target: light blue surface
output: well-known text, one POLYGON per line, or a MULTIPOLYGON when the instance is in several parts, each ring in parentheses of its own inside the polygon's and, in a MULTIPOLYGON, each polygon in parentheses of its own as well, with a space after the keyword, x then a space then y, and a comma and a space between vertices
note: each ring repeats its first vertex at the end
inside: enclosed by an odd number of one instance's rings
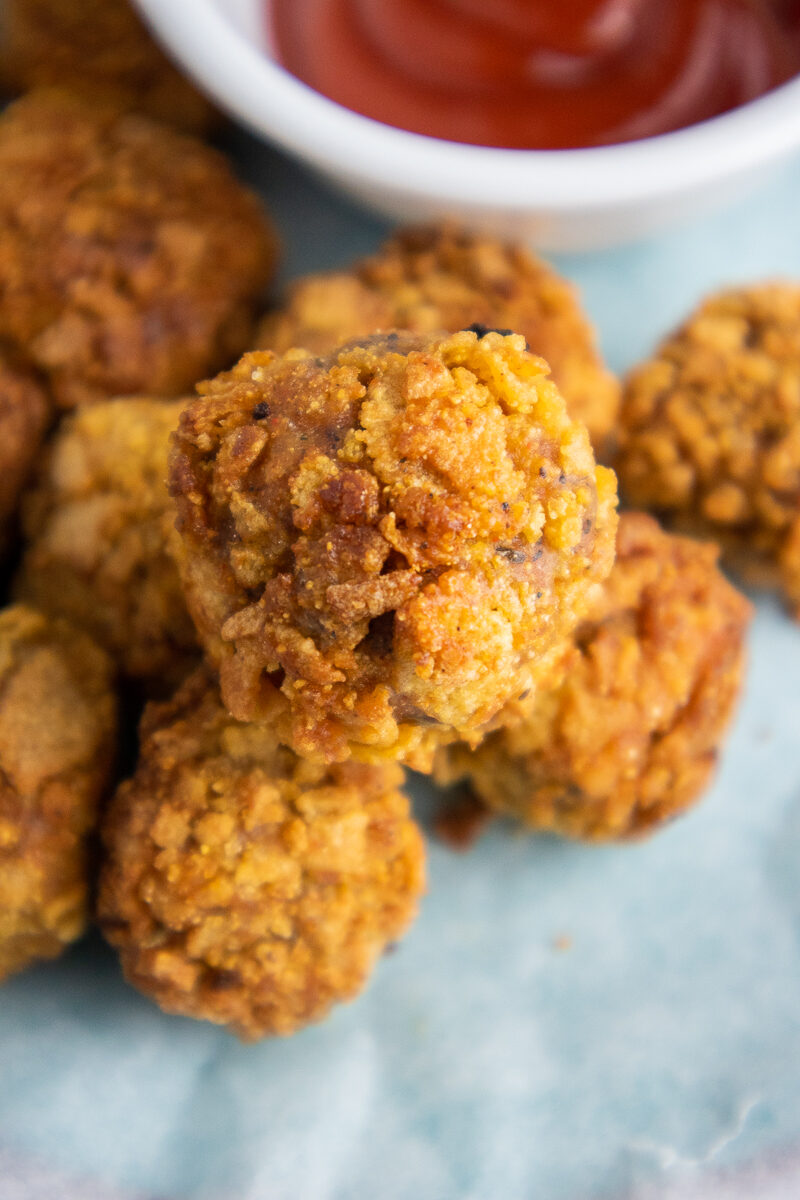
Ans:
MULTIPOLYGON (((0 996, 0 1200, 34 1200, 21 1163, 35 1161, 55 1172, 34 1196, 70 1194, 66 1176, 83 1178, 76 1197, 139 1196, 204 1200, 733 1200, 800 1196, 800 633, 770 601, 761 601, 751 640, 752 665, 747 690, 715 787, 699 810, 644 846, 591 848, 526 837, 500 824, 467 857, 430 845, 430 887, 419 922, 396 954, 383 961, 367 994, 323 1024, 289 1040, 244 1047, 217 1029, 165 1016, 123 984, 111 953, 93 939, 61 961, 13 980, 0 996)), ((702 223, 638 247, 559 261, 582 287, 611 363, 620 369, 636 359, 707 290, 721 283, 779 274, 800 276, 800 163, 794 163, 750 199, 702 223)), ((313 184, 304 172, 241 136, 235 146, 244 168, 263 190, 290 245, 285 274, 338 265, 375 246, 387 227, 313 184)))

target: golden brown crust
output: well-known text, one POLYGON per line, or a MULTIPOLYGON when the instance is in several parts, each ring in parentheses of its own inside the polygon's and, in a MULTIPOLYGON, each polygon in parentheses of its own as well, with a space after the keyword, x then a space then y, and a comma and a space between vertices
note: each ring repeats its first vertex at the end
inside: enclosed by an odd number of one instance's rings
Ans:
POLYGON ((254 197, 240 185, 221 156, 199 142, 137 116, 117 116, 113 110, 58 91, 40 91, 18 100, 0 116, 0 334, 46 374, 57 404, 65 408, 122 394, 175 395, 190 389, 204 373, 228 364, 250 339, 253 304, 275 263, 275 240, 254 197))
POLYGON ((622 488, 631 504, 654 510, 686 532, 718 539, 728 562, 752 581, 780 585, 794 614, 800 617, 800 285, 776 283, 726 291, 709 297, 676 333, 660 346, 654 358, 633 371, 625 387, 617 464, 622 488))
POLYGON ((322 360, 294 351, 279 359, 267 352, 246 355, 236 369, 201 387, 201 398, 185 409, 170 462, 182 538, 181 567, 191 610, 208 653, 221 666, 223 698, 237 718, 278 721, 282 738, 299 752, 332 761, 345 758, 354 746, 404 756, 426 728, 470 730, 484 723, 509 699, 531 685, 539 662, 581 616, 594 582, 608 573, 613 555, 616 492, 613 474, 595 466, 585 429, 571 420, 542 360, 526 353, 522 337, 463 333, 435 338, 393 334, 352 344, 322 360))
POLYGON ((375 332, 400 329, 428 335, 442 331, 455 332, 474 324, 523 334, 531 351, 549 362, 554 381, 562 392, 571 416, 585 422, 598 458, 602 458, 618 415, 620 386, 600 357, 593 328, 581 308, 574 287, 520 244, 509 244, 446 227, 401 229, 374 255, 341 272, 309 276, 294 284, 284 307, 264 320, 257 345, 283 353, 292 347, 302 347, 315 354, 326 354, 346 341, 365 337, 375 332))
POLYGON ((25 501, 24 530, 28 543, 16 584, 16 595, 43 611, 64 617, 88 632, 112 654, 124 674, 141 680, 164 695, 184 677, 197 656, 196 638, 170 548, 176 536, 174 507, 166 483, 169 435, 177 425, 183 401, 130 398, 108 401, 78 410, 64 421, 50 445, 34 489, 25 501))
POLYGON ((481 798, 492 807, 516 815, 533 829, 554 831, 566 836, 602 840, 641 836, 682 812, 698 798, 710 779, 741 683, 750 606, 716 569, 717 547, 666 534, 644 513, 621 514, 616 564, 587 620, 581 625, 562 664, 560 685, 540 692, 508 728, 493 734, 472 754, 459 747, 442 753, 436 769, 441 782, 468 775, 481 798))
POLYGON ((238 723, 226 713, 210 675, 202 669, 188 680, 170 704, 148 707, 142 726, 141 758, 134 778, 121 786, 106 818, 104 834, 107 858, 101 878, 99 917, 106 936, 119 949, 126 977, 168 1011, 218 1022, 247 1039, 291 1032, 326 1015, 332 1004, 351 999, 362 989, 377 958, 409 926, 424 886, 424 847, 400 787, 403 773, 393 764, 377 766, 349 763, 328 768, 307 763, 279 745, 269 728, 238 723))
POLYGON ((19 498, 35 464, 52 415, 52 406, 43 385, 33 374, 15 363, 0 348, 0 545, 3 539, 2 527, 15 512, 19 498))
POLYGON ((115 712, 111 662, 88 638, 61 621, 52 621, 21 605, 0 611, 0 980, 37 960, 55 957, 84 930, 88 889, 85 838, 95 822, 98 801, 108 780, 114 752, 115 712))
POLYGON ((136 13, 129 0, 4 0, 0 49, 0 78, 4 87, 18 93, 40 87, 57 87, 157 119, 192 133, 203 134, 214 125, 219 117, 210 102, 186 79, 160 49, 136 13))

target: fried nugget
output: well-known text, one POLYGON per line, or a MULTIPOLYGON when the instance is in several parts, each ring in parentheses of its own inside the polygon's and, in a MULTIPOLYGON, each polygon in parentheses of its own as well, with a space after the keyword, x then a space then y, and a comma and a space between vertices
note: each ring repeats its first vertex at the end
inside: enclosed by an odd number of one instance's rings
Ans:
POLYGON ((654 358, 633 371, 625 386, 617 464, 622 489, 632 505, 653 510, 682 531, 719 540, 726 560, 746 580, 781 588, 795 617, 800 619, 800 285, 774 283, 722 292, 707 299, 682 327, 660 346, 654 358))
POLYGON ((532 352, 546 359, 572 417, 585 421, 597 456, 602 458, 618 414, 620 384, 600 358, 593 329, 571 284, 520 244, 510 244, 445 227, 400 230, 377 254, 358 263, 349 271, 309 276, 293 284, 285 307, 264 319, 257 345, 282 353, 296 345, 316 354, 326 354, 343 343, 381 331, 403 329, 419 333, 455 332, 473 325, 523 334, 532 352))
POLYGON ((594 582, 608 573, 613 556, 616 493, 613 473, 596 467, 584 426, 570 419, 543 361, 527 352, 521 335, 460 333, 436 338, 397 333, 351 344, 323 359, 302 352, 247 354, 234 370, 201 387, 200 398, 184 410, 170 461, 182 543, 180 561, 188 602, 207 652, 221 666, 223 699, 239 720, 272 720, 293 750, 328 761, 343 760, 355 747, 407 758, 419 749, 425 730, 470 730, 484 723, 509 699, 530 686, 543 659, 580 617, 594 582))
POLYGON ((128 0, 4 0, 0 49, 0 83, 14 93, 41 87, 57 87, 161 120, 192 133, 202 134, 216 124, 216 113, 210 102, 187 80, 160 49, 128 0))
POLYGON ((461 745, 440 753, 436 773, 442 783, 467 776, 481 799, 494 809, 517 816, 532 828, 593 841, 643 836, 687 809, 708 785, 741 685, 750 605, 716 569, 717 547, 666 533, 646 514, 629 512, 620 517, 616 564, 562 660, 559 685, 541 689, 529 703, 509 712, 510 726, 492 734, 473 754, 461 745))
POLYGON ((29 371, 19 365, 0 348, 0 548, 3 543, 5 525, 16 511, 19 497, 37 460, 52 414, 52 404, 41 382, 29 371))
POLYGON ((217 1022, 250 1040, 272 1034, 285 1035, 324 1017, 335 1003, 352 999, 363 987, 380 954, 403 933, 414 916, 424 885, 424 847, 402 791, 402 771, 395 764, 314 766, 278 744, 272 729, 235 722, 221 704, 215 680, 201 668, 168 704, 148 706, 142 723, 140 760, 135 776, 121 786, 105 820, 104 836, 107 858, 101 877, 98 918, 108 939, 119 950, 126 977, 167 1011, 217 1022))
POLYGON ((50 445, 34 490, 25 500, 24 530, 28 543, 15 587, 17 596, 45 612, 65 617, 91 634, 112 655, 125 676, 144 681, 149 690, 168 695, 198 657, 196 638, 169 545, 176 539, 174 506, 166 489, 167 459, 170 432, 176 427, 184 401, 130 398, 108 401, 80 409, 65 419, 50 445))
POLYGON ((221 156, 199 142, 137 116, 118 116, 114 110, 56 91, 40 91, 19 100, 0 115, 0 336, 44 373, 58 405, 66 408, 122 394, 176 395, 192 388, 201 375, 229 364, 251 339, 253 305, 275 261, 275 238, 254 197, 240 185, 221 156))
POLYGON ((90 639, 59 620, 51 620, 21 605, 0 611, 0 967, 0 980, 38 960, 53 958, 82 933, 86 923, 88 885, 85 837, 95 824, 98 801, 107 783, 114 754, 116 711, 110 660, 90 639))

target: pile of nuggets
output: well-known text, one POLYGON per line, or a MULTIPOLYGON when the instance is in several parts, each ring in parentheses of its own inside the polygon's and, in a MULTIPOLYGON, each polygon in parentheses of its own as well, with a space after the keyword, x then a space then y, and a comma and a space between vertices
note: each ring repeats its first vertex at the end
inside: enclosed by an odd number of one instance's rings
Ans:
POLYGON ((424 844, 404 789, 406 768, 472 789, 472 812, 507 814, 531 829, 587 839, 626 839, 648 833, 690 807, 708 784, 741 686, 750 604, 719 571, 717 560, 782 588, 793 614, 800 612, 800 287, 777 283, 713 296, 621 385, 605 366, 572 287, 526 249, 449 228, 398 231, 376 254, 346 270, 299 280, 264 319, 258 309, 276 263, 277 239, 268 218, 218 154, 197 139, 215 115, 158 53, 122 0, 92 0, 106 40, 64 0, 11 0, 7 15, 15 49, 5 85, 27 92, 0 115, 0 514, 8 556, 20 548, 8 606, 0 615, 0 978, 62 951, 94 916, 132 983, 170 1012, 212 1020, 249 1039, 295 1031, 356 994, 414 917, 425 886, 424 844), (119 783, 119 714, 145 702, 135 763, 119 783), (616 479, 614 465, 631 508, 617 517, 616 479))

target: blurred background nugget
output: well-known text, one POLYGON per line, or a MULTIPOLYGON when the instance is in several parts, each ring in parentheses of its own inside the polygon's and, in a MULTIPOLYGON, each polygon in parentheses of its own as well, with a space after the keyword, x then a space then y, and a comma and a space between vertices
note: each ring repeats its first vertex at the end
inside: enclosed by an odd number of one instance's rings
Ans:
POLYGON ((64 409, 122 394, 181 394, 208 372, 229 364, 251 341, 254 306, 276 263, 276 238, 255 196, 238 183, 224 157, 196 140, 136 115, 120 115, 113 109, 53 90, 34 92, 11 105, 0 117, 0 338, 35 365, 50 384, 56 404, 64 409))
POLYGON ((95 825, 99 800, 108 783, 115 750, 116 703, 112 689, 113 667, 105 654, 89 638, 60 620, 51 620, 21 605, 0 611, 0 980, 39 959, 53 958, 83 932, 87 919, 88 875, 86 837, 95 825))
POLYGON ((309 276, 292 284, 284 307, 266 317, 259 331, 258 345, 281 352, 298 345, 316 354, 325 354, 346 341, 381 331, 402 329, 425 334, 457 331, 474 324, 524 335, 532 352, 546 359, 572 417, 586 423, 596 454, 602 460, 618 414, 620 388, 617 379, 605 366, 597 348, 596 337, 573 286, 521 244, 508 243, 446 227, 401 229, 374 255, 360 261, 348 270, 309 276))
POLYGON ((718 547, 665 533, 649 515, 631 512, 620 516, 616 563, 592 606, 588 619, 579 626, 562 659, 560 684, 541 688, 528 703, 511 707, 508 727, 490 735, 473 754, 461 745, 440 753, 436 773, 441 783, 467 776, 478 795, 491 808, 514 815, 534 829, 552 831, 570 837, 604 840, 644 835, 685 810, 708 785, 742 684, 746 633, 751 607, 715 567, 718 547))
POLYGON ((0 28, 0 86, 15 94, 39 87, 57 87, 117 106, 122 111, 138 112, 196 134, 207 132, 218 119, 212 104, 186 79, 160 49, 128 0, 3 0, 0 28))
POLYGON ((174 529, 175 513, 166 482, 169 436, 177 424, 184 401, 135 397, 107 401, 83 408, 66 417, 48 447, 38 471, 36 482, 24 505, 23 529, 27 544, 15 586, 16 595, 49 614, 63 616, 92 635, 113 656, 122 674, 142 681, 149 691, 168 695, 198 657, 195 635, 170 548, 177 536, 174 529))
POLYGON ((103 827, 107 857, 100 886, 99 919, 107 938, 119 951, 127 979, 168 1011, 224 1024, 245 1039, 288 1033, 325 1016, 333 1004, 351 999, 362 989, 378 957, 401 936, 415 915, 424 884, 424 845, 401 788, 403 772, 395 764, 314 766, 280 745, 271 729, 235 722, 221 705, 216 681, 202 668, 186 682, 170 704, 148 706, 142 723, 140 760, 134 777, 120 787, 103 827))
POLYGON ((620 422, 617 468, 624 497, 633 505, 653 510, 678 528, 720 541, 726 562, 751 582, 779 587, 794 617, 800 617, 800 286, 787 282, 727 290, 707 298, 676 333, 664 340, 653 357, 632 372, 626 384, 620 422))

